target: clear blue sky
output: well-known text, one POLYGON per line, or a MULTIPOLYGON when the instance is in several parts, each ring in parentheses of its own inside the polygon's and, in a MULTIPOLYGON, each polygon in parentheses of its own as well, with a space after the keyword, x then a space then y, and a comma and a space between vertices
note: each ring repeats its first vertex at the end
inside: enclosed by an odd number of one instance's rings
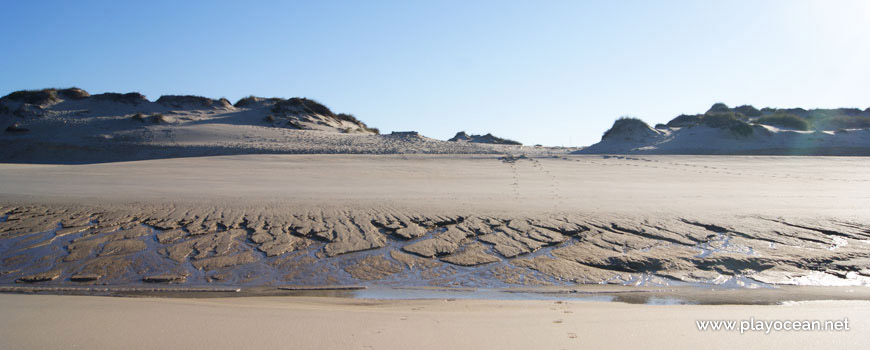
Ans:
POLYGON ((490 132, 529 144, 562 145, 591 145, 621 115, 637 116, 651 123, 664 122, 678 114, 703 112, 714 102, 784 107, 869 107, 870 99, 870 1, 522 1, 496 1, 292 2, 194 1, 3 1, 0 22, 0 94, 32 88, 78 86, 93 93, 139 91, 153 100, 163 94, 195 94, 234 100, 247 95, 315 98, 337 112, 349 112, 382 131, 417 130, 430 137, 447 139, 460 130, 476 133, 490 132))

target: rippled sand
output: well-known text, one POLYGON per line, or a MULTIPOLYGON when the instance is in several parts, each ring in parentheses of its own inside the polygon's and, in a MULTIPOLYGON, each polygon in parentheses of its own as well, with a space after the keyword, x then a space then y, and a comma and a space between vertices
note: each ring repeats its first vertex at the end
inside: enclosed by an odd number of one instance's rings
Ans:
POLYGON ((360 284, 386 286, 512 287, 598 283, 668 285, 676 282, 752 286, 780 284, 864 285, 870 275, 868 216, 870 164, 862 158, 657 156, 643 157, 577 156, 525 158, 483 156, 252 155, 246 156, 191 158, 82 165, 0 165, 2 213, 0 228, 0 282, 42 285, 123 285, 147 282, 227 286, 360 284))

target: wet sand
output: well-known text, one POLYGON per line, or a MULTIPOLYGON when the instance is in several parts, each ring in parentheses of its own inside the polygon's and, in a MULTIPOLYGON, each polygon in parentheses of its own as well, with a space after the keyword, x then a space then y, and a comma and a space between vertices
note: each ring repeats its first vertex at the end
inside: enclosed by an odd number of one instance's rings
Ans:
POLYGON ((865 210, 870 204, 870 163, 861 158, 656 156, 652 157, 569 156, 553 158, 500 159, 495 156, 259 156, 177 159, 82 165, 0 164, 0 280, 5 287, 84 288, 276 288, 283 285, 359 285, 396 288, 394 294, 406 287, 563 288, 551 295, 545 288, 534 291, 548 300, 461 299, 401 300, 271 296, 222 298, 205 291, 209 298, 154 298, 146 291, 141 298, 0 294, 0 336, 2 348, 222 348, 429 349, 474 348, 529 349, 614 348, 818 348, 832 345, 861 349, 870 339, 870 303, 852 300, 803 302, 784 305, 646 305, 678 298, 712 304, 817 299, 866 299, 867 287, 827 287, 810 292, 790 288, 786 297, 770 297, 769 283, 862 285, 870 278, 870 225, 865 210), (848 332, 779 332, 774 334, 697 331, 695 319, 750 319, 848 319, 854 328, 848 332), (622 302, 590 302, 565 289, 602 282, 630 285, 609 299, 622 302), (732 288, 717 292, 638 292, 672 287, 676 282, 732 288), (752 291, 733 288, 749 285, 761 288, 752 291))
POLYGON ((636 285, 668 285, 673 281, 741 286, 765 284, 870 285, 870 224, 865 210, 870 204, 870 164, 863 158, 683 156, 618 157, 608 156, 518 157, 451 155, 253 155, 159 160, 80 165, 0 164, 0 284, 28 283, 50 286, 124 285, 147 282, 228 287, 274 285, 336 285, 477 287, 487 288, 608 283, 636 285))
POLYGON ((693 348, 724 349, 761 349, 768 348, 817 349, 835 345, 839 348, 864 348, 870 339, 870 302, 851 301, 813 302, 774 306, 728 305, 716 306, 671 305, 665 306, 591 302, 524 300, 372 300, 337 298, 283 297, 184 299, 22 295, 0 294, 0 337, 4 348, 34 348, 143 349, 165 348, 216 349, 258 348, 263 349, 452 349, 465 348, 488 349, 562 349, 617 348, 658 349, 693 348), (849 318, 851 331, 750 333, 698 331, 695 320, 728 319, 741 320, 751 318, 769 320, 824 320, 849 318))

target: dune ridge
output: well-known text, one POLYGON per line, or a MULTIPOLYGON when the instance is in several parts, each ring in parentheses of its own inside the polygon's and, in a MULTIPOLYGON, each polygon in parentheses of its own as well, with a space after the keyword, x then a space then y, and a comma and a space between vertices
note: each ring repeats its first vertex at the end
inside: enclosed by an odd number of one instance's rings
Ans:
POLYGON ((654 128, 637 118, 625 117, 618 119, 609 130, 604 133, 600 142, 575 152, 579 154, 712 154, 735 155, 809 155, 864 156, 870 155, 870 108, 863 110, 856 108, 818 109, 807 110, 800 108, 764 108, 759 110, 749 104, 732 108, 718 102, 703 114, 677 116, 666 124, 658 124, 654 128))
POLYGON ((379 135, 379 129, 367 125, 352 114, 336 113, 317 101, 305 98, 265 98, 250 96, 241 99, 234 104, 227 100, 188 95, 165 95, 152 102, 139 93, 107 93, 92 95, 82 89, 70 88, 14 92, 0 99, 0 126, 6 129, 0 135, 0 161, 20 163, 87 163, 217 155, 290 153, 295 154, 393 154, 416 153, 443 154, 492 154, 518 152, 564 152, 564 150, 538 150, 512 145, 448 142, 425 137, 405 137, 400 134, 379 135))

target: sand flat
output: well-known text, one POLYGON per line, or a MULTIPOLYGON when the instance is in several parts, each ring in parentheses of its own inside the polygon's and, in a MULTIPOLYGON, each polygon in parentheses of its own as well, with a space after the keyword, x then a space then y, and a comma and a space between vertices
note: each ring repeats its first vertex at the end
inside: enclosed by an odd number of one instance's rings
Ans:
POLYGON ((864 348, 870 338, 870 302, 815 302, 773 306, 751 306, 631 305, 622 303, 482 300, 396 300, 382 301, 336 298, 295 297, 287 298, 170 299, 0 294, 3 316, 0 320, 0 337, 5 348, 34 348, 143 349, 164 348, 219 349, 257 348, 264 349, 440 349, 463 348, 492 349, 562 349, 617 348, 670 349, 676 348, 743 349, 786 348, 795 349, 818 349, 835 344, 840 348, 864 348), (852 330, 837 332, 749 332, 698 332, 694 321, 710 319, 750 319, 806 320, 849 319, 852 330))
POLYGON ((38 203, 62 202, 91 203, 145 201, 183 201, 228 202, 222 205, 241 205, 266 201, 354 208, 387 205, 410 209, 447 209, 454 211, 472 209, 477 213, 495 211, 516 213, 561 211, 646 214, 652 213, 705 214, 726 212, 730 214, 863 216, 870 202, 870 160, 854 157, 700 156, 575 156, 541 157, 510 162, 500 161, 498 156, 439 155, 245 155, 154 160, 84 165, 48 165, 0 164, 0 200, 28 199, 38 203))
POLYGON ((250 155, 156 160, 78 165, 0 164, 0 237, 0 283, 26 282, 52 286, 66 285, 77 275, 100 276, 95 283, 122 284, 139 283, 151 276, 174 276, 188 284, 216 283, 226 287, 284 284, 308 285, 361 284, 400 286, 496 287, 562 285, 574 283, 667 284, 669 279, 693 283, 869 285, 870 201, 870 162, 862 158, 839 157, 701 156, 585 156, 523 157, 446 155, 250 155), (431 244, 447 229, 451 240, 429 254, 411 247, 431 244), (400 254, 401 250, 415 255, 411 259, 400 254), (42 274, 53 270, 50 280, 42 274))

